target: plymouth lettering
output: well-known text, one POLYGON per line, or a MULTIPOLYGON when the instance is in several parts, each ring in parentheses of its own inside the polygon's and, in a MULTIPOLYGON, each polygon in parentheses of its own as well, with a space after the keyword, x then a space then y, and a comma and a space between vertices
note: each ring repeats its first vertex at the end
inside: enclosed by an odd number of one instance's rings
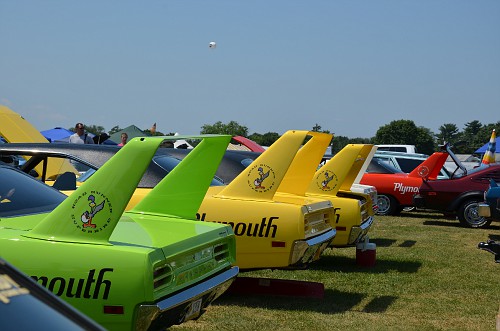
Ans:
MULTIPOLYGON (((269 217, 268 222, 266 217, 263 217, 260 223, 243 222, 239 222, 217 221, 213 221, 213 222, 230 225, 232 227, 233 231, 236 236, 261 237, 268 237, 275 238, 278 229, 277 225, 273 224, 273 221, 279 219, 279 217, 269 217)), ((197 219, 201 221, 205 221, 206 213, 201 214, 197 213, 196 215, 197 219)))
POLYGON ((418 193, 419 191, 419 187, 409 186, 403 185, 403 183, 394 183, 394 191, 398 192, 401 194, 405 194, 409 192, 414 193, 418 193))
POLYGON ((57 277, 50 279, 46 276, 32 276, 30 277, 58 296, 62 296, 63 295, 69 298, 73 298, 99 299, 99 295, 103 286, 103 292, 102 299, 106 300, 108 298, 112 283, 104 278, 106 272, 113 272, 113 268, 105 268, 98 271, 97 280, 94 276, 97 270, 93 269, 90 270, 86 279, 81 278, 81 279, 57 277))

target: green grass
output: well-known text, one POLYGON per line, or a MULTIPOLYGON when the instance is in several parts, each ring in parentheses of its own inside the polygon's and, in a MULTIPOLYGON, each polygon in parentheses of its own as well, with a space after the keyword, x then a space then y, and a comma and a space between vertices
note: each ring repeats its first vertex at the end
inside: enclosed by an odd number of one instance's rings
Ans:
POLYGON ((409 212, 397 217, 377 217, 370 234, 371 241, 377 244, 376 254, 377 258, 375 267, 361 267, 356 264, 356 251, 354 247, 328 250, 306 270, 264 270, 240 273, 241 276, 289 279, 324 283, 325 290, 323 299, 293 297, 225 294, 213 303, 199 320, 172 327, 173 330, 383 330, 495 330, 500 301, 500 264, 495 264, 493 254, 477 249, 477 244, 488 239, 500 240, 500 227, 494 223, 490 229, 472 229, 460 227, 458 221, 445 219, 438 214, 409 212))

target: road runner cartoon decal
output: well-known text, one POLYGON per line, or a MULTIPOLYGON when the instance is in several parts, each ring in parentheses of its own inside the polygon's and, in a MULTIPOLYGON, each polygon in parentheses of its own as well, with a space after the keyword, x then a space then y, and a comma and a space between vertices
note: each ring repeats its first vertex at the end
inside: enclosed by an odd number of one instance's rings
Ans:
POLYGON ((324 191, 330 191, 334 189, 335 189, 338 184, 338 178, 334 172, 330 171, 320 171, 316 176, 316 183, 321 190, 324 191))
POLYGON ((97 191, 91 191, 90 195, 85 192, 76 198, 72 206, 74 213, 72 213, 71 218, 76 227, 83 232, 90 233, 96 233, 101 231, 108 226, 111 221, 110 216, 112 212, 112 208, 109 199, 107 199, 105 195, 97 191), (95 216, 99 213, 98 217, 95 216))
POLYGON ((275 183, 275 179, 276 177, 274 172, 270 166, 263 164, 255 165, 248 170, 248 184, 251 188, 257 192, 266 192, 270 190, 274 187, 275 183))

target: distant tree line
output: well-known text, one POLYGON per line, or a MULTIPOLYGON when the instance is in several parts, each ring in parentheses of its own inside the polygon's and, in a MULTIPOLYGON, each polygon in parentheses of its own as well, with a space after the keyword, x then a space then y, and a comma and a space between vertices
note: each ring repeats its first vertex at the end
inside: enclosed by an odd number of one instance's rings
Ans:
MULTIPOLYGON (((454 123, 446 123, 440 126, 438 134, 422 126, 418 126, 411 120, 395 120, 378 129, 374 137, 366 138, 351 138, 344 136, 334 136, 331 143, 332 153, 339 152, 346 144, 402 144, 415 145, 419 153, 431 154, 439 149, 440 144, 449 143, 456 154, 472 154, 479 148, 489 141, 493 129, 500 128, 500 122, 488 124, 483 124, 476 120, 466 123, 462 131, 454 123)), ((225 124, 218 120, 215 124, 206 124, 201 127, 200 134, 226 134, 234 136, 242 136, 250 139, 263 146, 269 146, 281 136, 277 132, 257 133, 249 134, 247 127, 239 124, 235 121, 231 121, 225 124)), ((87 131, 96 134, 105 133, 104 127, 95 125, 85 126, 87 131)), ((162 135, 174 135, 174 133, 153 132, 149 129, 144 129, 145 134, 162 135)), ((317 132, 332 133, 328 130, 323 130, 319 124, 315 124, 311 130, 317 132)), ((115 126, 107 133, 110 135, 121 130, 120 126, 115 126)))

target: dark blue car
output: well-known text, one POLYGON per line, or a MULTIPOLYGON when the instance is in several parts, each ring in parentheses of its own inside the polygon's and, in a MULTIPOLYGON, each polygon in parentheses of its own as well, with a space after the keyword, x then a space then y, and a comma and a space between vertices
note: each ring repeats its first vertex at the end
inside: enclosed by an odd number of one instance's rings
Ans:
POLYGON ((491 179, 490 181, 490 185, 489 189, 485 193, 485 199, 484 203, 479 204, 478 208, 478 212, 480 216, 491 218, 495 220, 500 221, 500 186, 495 181, 491 179))

